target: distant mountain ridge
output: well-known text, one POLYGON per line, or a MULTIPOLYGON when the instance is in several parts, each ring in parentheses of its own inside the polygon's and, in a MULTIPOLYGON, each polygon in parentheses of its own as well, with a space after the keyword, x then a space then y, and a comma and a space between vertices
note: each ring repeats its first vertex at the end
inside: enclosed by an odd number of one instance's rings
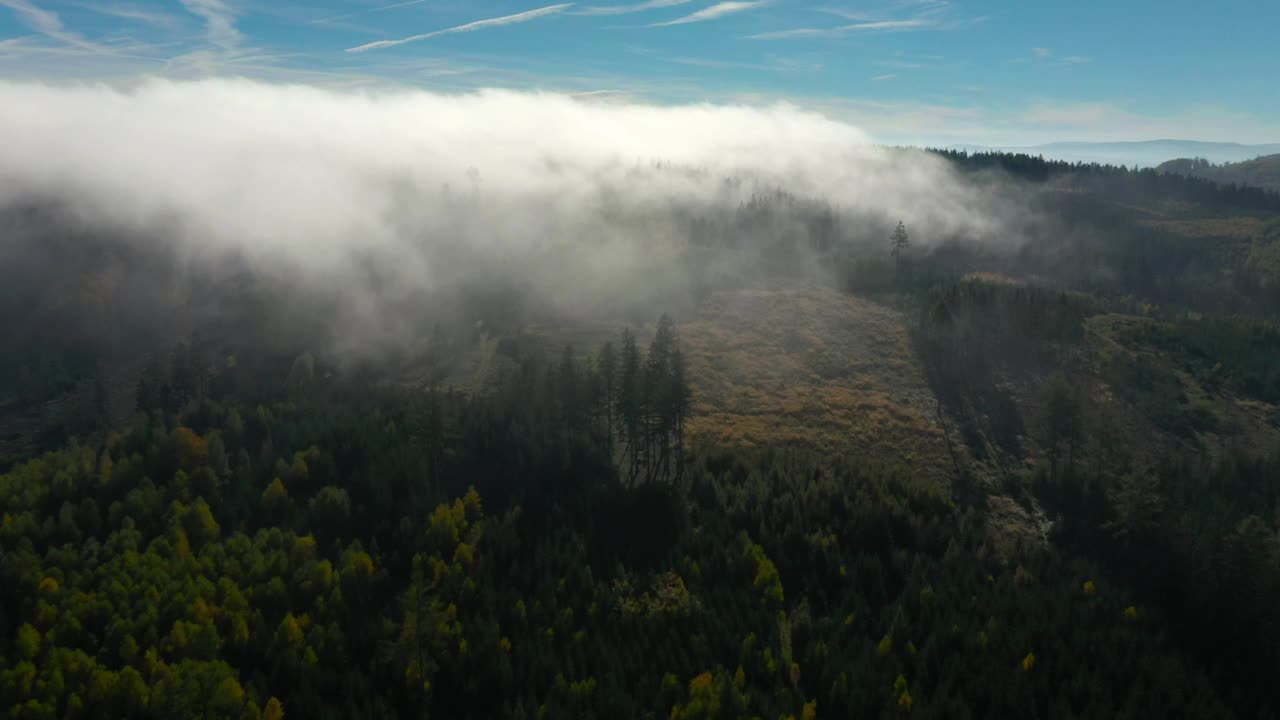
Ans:
POLYGON ((1158 166, 1158 171, 1202 178, 1225 184, 1231 183, 1259 187, 1280 192, 1280 154, 1273 154, 1245 161, 1214 164, 1204 158, 1181 158, 1165 162, 1158 166))
POLYGON ((1203 158, 1213 163, 1237 163, 1280 153, 1280 143, 1264 144, 1244 144, 1228 142, 1210 142, 1172 139, 1158 139, 1147 141, 1119 142, 1091 142, 1071 141, 1029 146, 995 146, 957 145, 950 148, 969 152, 996 151, 1022 153, 1075 162, 1084 162, 1131 166, 1155 167, 1164 162, 1180 158, 1203 158))

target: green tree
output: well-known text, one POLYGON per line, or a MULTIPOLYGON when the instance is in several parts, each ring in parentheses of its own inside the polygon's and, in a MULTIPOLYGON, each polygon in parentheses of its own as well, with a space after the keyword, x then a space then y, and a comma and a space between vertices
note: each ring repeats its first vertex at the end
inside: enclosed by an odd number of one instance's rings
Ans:
POLYGON ((642 357, 634 336, 629 329, 625 329, 622 335, 618 387, 618 413, 623 439, 626 444, 626 455, 628 466, 626 477, 628 482, 635 483, 641 462, 644 440, 643 426, 644 408, 642 365, 642 357))
POLYGON ((900 221, 891 236, 891 255, 895 261, 895 270, 900 272, 902 256, 910 246, 909 236, 907 232, 904 224, 900 221))
POLYGON ((1053 479, 1065 447, 1067 473, 1074 469, 1075 453, 1084 436, 1083 418, 1079 402, 1074 393, 1063 377, 1057 377, 1050 384, 1045 402, 1044 443, 1049 466, 1050 479, 1053 479))
POLYGON ((607 449, 610 459, 614 457, 614 409, 618 367, 618 357, 612 342, 606 342, 600 350, 597 360, 597 367, 602 383, 607 449))

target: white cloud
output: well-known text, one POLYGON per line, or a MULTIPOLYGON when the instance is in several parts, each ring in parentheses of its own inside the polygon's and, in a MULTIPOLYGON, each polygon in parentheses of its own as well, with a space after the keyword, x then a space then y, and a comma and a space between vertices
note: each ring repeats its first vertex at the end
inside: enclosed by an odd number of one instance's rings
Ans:
MULTIPOLYGON (((958 100, 956 105, 892 100, 811 97, 794 100, 838 119, 858 125, 881 143, 897 145, 940 146, 972 144, 993 147, 1031 146, 1060 141, 1118 142, 1170 138, 1264 144, 1277 142, 1280 137, 1280 122, 1270 117, 1237 112, 1214 106, 1188 107, 1162 114, 1128 108, 1111 102, 1064 102, 1043 98, 1010 106, 994 106, 958 100)), ((956 88, 967 93, 980 92, 983 88, 956 88)))
POLYGON ((308 24, 318 24, 336 26, 338 21, 370 13, 382 12, 405 7, 418 5, 428 1, 426 0, 407 0, 405 1, 381 6, 359 11, 321 18, 309 21, 308 24))
POLYGON ((754 63, 695 57, 659 57, 660 60, 688 66, 718 69, 738 69, 768 72, 804 72, 809 73, 822 71, 824 67, 821 63, 798 59, 770 56, 768 62, 754 63))
POLYGON ((25 0, 0 0, 0 4, 13 10, 23 21, 34 29, 45 34, 59 33, 64 31, 63 25, 57 13, 40 8, 25 0))
POLYGON ((860 32, 898 32, 929 29, 956 29, 980 22, 982 18, 961 20, 949 17, 951 8, 950 0, 898 0, 890 12, 870 13, 839 8, 818 8, 822 12, 852 21, 844 25, 822 28, 798 28, 767 32, 747 36, 748 39, 769 40, 804 38, 832 38, 860 32), (904 14, 908 16, 893 18, 894 14, 904 14))
MULTIPOLYGON (((197 259, 236 251, 269 273, 286 270, 373 302, 401 289, 433 289, 492 267, 516 276, 548 302, 583 308, 644 297, 660 304, 673 303, 690 290, 686 255, 690 218, 728 222, 753 193, 780 187, 799 197, 830 198, 852 232, 909 216, 922 239, 956 233, 980 237, 996 235, 1003 200, 957 180, 946 161, 921 154, 901 155, 873 146, 859 128, 791 105, 656 105, 564 94, 487 91, 458 95, 411 92, 344 92, 234 80, 150 81, 123 91, 100 85, 0 82, 0 205, 43 197, 62 202, 60 215, 119 236, 168 244, 197 259), (376 286, 355 270, 374 262, 379 272, 376 286)), ((350 316, 359 302, 342 304, 332 324, 339 327, 386 328, 384 315, 350 316)), ((734 229, 740 243, 775 241, 780 228, 734 229)))
MULTIPOLYGON (((1047 63, 1051 66, 1058 67, 1087 64, 1092 62, 1092 57, 1077 55, 1060 57, 1056 61, 1048 62, 1054 58, 1054 53, 1050 49, 1041 47, 1036 47, 1032 49, 1032 56, 1034 60, 1039 63, 1047 63)), ((1019 63, 1027 62, 1027 58, 1016 58, 1008 62, 1019 63)))
POLYGON ((221 0, 180 0, 188 12, 203 19, 206 25, 206 37, 211 44, 228 53, 233 52, 239 48, 244 38, 243 34, 237 29, 235 12, 221 0))
POLYGON ((133 6, 123 5, 109 5, 90 3, 84 3, 81 7, 102 15, 144 23, 162 29, 173 29, 178 23, 177 18, 167 13, 154 11, 133 6))
POLYGON ((925 18, 913 18, 915 19, 862 22, 824 29, 805 28, 768 32, 745 36, 749 39, 765 40, 774 39, 786 39, 806 37, 836 37, 851 33, 873 31, 898 31, 928 28, 936 25, 935 21, 925 18))
POLYGON ((41 34, 64 43, 88 50, 103 52, 101 47, 84 39, 81 34, 68 30, 57 13, 39 7, 27 0, 0 0, 0 6, 8 7, 27 25, 41 34))
POLYGON ((721 2, 680 18, 665 22, 655 23, 650 27, 662 27, 708 21, 765 5, 768 0, 754 0, 752 1, 735 1, 721 2))
POLYGON ((649 1, 628 5, 600 6, 588 6, 577 10, 572 14, 581 15, 609 16, 635 13, 687 4, 693 0, 647 0, 649 1))
POLYGON ((561 12, 571 7, 574 3, 563 3, 511 15, 481 20, 454 27, 395 40, 381 41, 370 43, 347 49, 347 53, 358 53, 376 49, 391 47, 448 34, 470 32, 495 27, 527 22, 543 16, 561 12))
POLYGON ((882 75, 871 77, 871 79, 878 82, 892 80, 898 77, 896 74, 886 74, 882 75))
POLYGON ((406 0, 404 1, 369 9, 368 12, 378 12, 410 6, 421 4, 428 1, 426 0, 406 0))

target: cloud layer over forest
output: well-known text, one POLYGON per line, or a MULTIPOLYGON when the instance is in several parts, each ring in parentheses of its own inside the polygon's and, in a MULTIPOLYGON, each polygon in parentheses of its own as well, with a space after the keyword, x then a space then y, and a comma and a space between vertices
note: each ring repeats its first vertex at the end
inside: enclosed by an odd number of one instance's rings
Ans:
POLYGON ((733 226, 729 221, 754 196, 779 190, 830 207, 845 236, 906 220, 918 245, 948 237, 985 238, 1000 235, 1001 200, 957 178, 943 161, 928 154, 881 149, 857 128, 793 106, 655 106, 542 93, 489 90, 459 96, 416 92, 345 92, 231 80, 176 82, 153 80, 125 89, 100 85, 56 86, 0 82, 0 205, 53 198, 81 226, 158 239, 191 258, 235 252, 258 264, 297 270, 330 283, 351 284, 346 274, 354 265, 376 263, 379 287, 429 289, 479 271, 510 273, 554 302, 592 304, 605 294, 668 293, 685 283, 683 260, 700 227, 719 226, 721 234, 763 235, 770 242, 792 230, 776 225, 733 226))

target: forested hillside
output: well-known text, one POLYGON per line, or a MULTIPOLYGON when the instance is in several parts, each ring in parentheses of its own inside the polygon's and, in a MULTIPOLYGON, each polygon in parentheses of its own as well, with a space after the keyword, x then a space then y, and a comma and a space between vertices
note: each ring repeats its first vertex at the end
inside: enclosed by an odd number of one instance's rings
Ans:
MULTIPOLYGON (((912 219, 862 217, 831 199, 774 189, 716 213, 681 207, 647 225, 669 231, 651 249, 681 261, 644 299, 573 306, 497 269, 412 292, 388 282, 364 316, 351 311, 353 288, 256 267, 230 253, 193 262, 136 238, 117 238, 35 202, 4 210, 3 381, 0 386, 0 705, 11 718, 413 718, 1276 717, 1280 635, 1280 195, 1197 179, 1011 155, 943 153, 949 173, 1029 209, 994 237, 918 230, 912 219)), ((380 281, 390 271, 373 258, 358 271, 380 281)))
POLYGON ((1280 155, 1265 155, 1252 160, 1214 164, 1199 158, 1192 159, 1182 158, 1166 162, 1157 167, 1157 171, 1167 173, 1207 179, 1218 183, 1257 187, 1280 193, 1280 155))

